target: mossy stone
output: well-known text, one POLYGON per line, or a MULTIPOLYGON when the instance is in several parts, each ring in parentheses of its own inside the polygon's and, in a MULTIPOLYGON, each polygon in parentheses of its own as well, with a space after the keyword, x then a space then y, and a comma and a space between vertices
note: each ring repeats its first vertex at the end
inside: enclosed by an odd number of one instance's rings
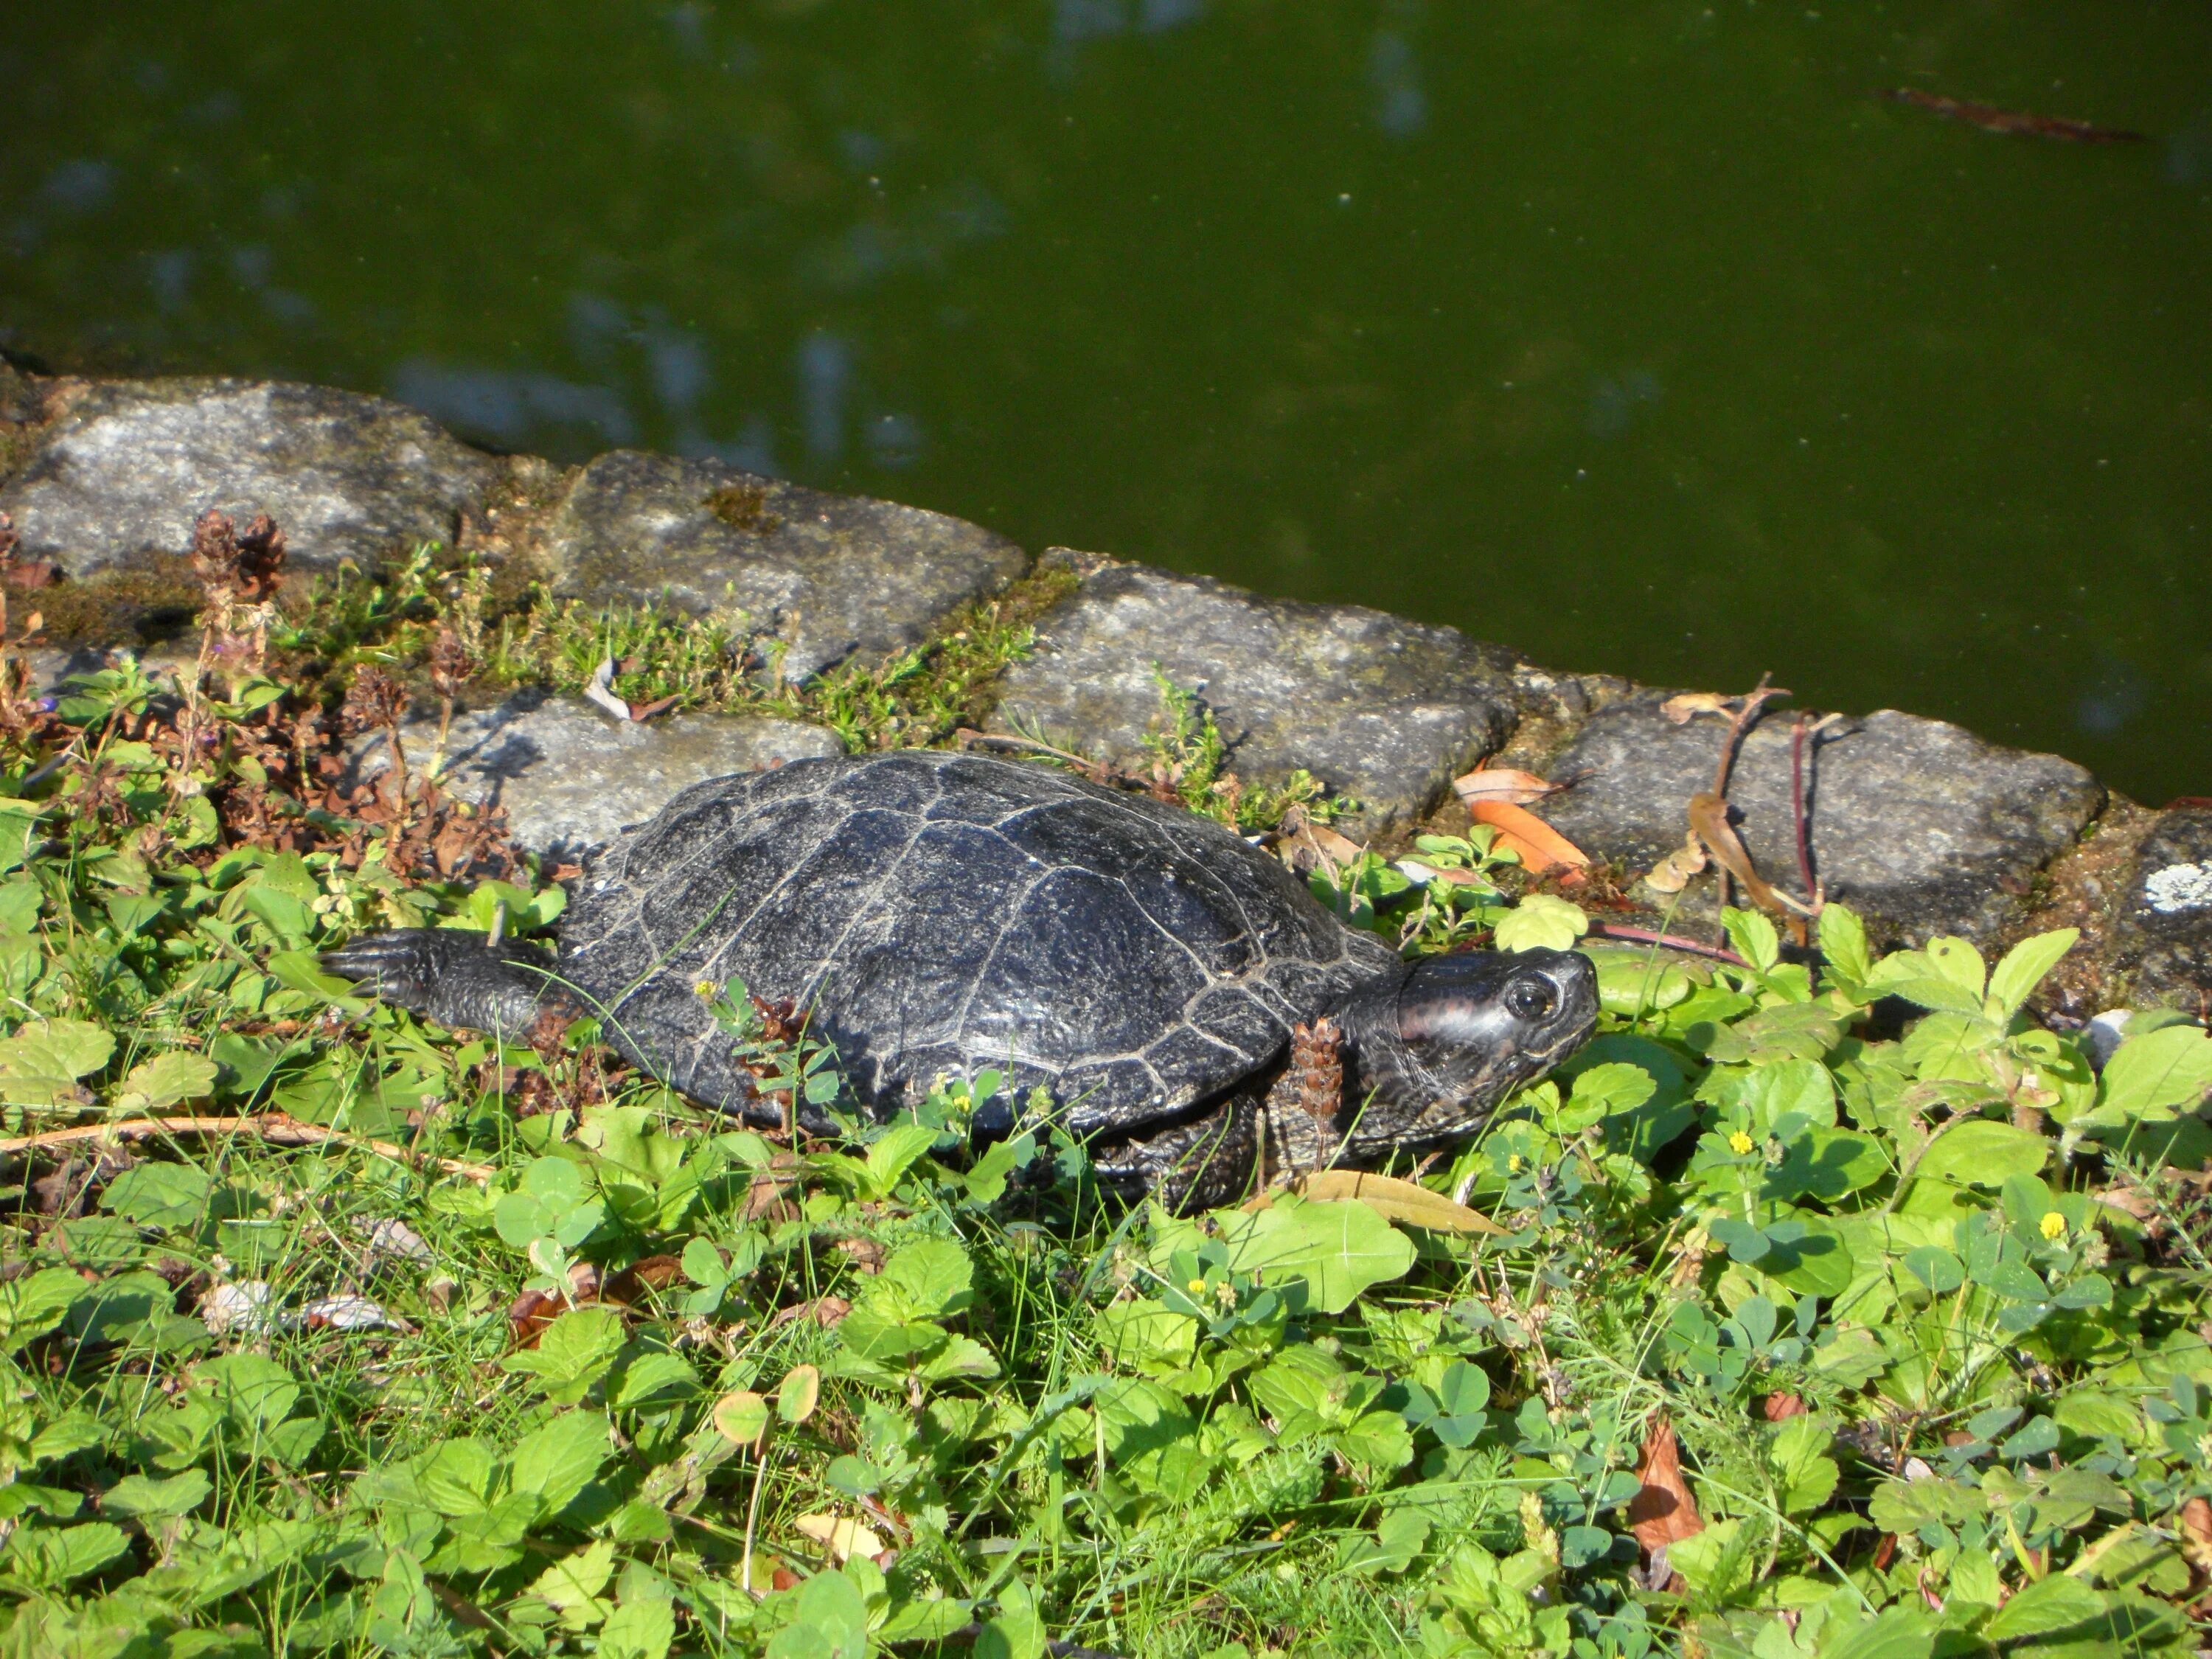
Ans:
POLYGON ((922 642, 948 612, 996 592, 1024 573, 1029 560, 1013 543, 957 518, 871 498, 835 495, 745 472, 727 464, 618 451, 599 457, 584 469, 545 526, 544 555, 557 593, 599 605, 615 600, 659 600, 694 613, 738 610, 756 633, 784 640, 783 672, 795 681, 854 656, 882 657, 922 642))
POLYGON ((1155 668, 1182 689, 1196 690, 1228 744, 1228 769, 1249 784, 1273 785, 1300 768, 1361 804, 1353 828, 1378 834, 1417 820, 1443 800, 1453 776, 1498 747, 1513 727, 1518 699, 1513 653, 1443 627, 1418 623, 1370 609, 1266 598, 1217 580, 1056 549, 1045 560, 1078 573, 1079 590, 1039 619, 1037 649, 1005 675, 994 729, 1042 734, 1078 750, 1123 765, 1141 766, 1163 708, 1155 668))
POLYGON ((453 542, 461 514, 476 512, 501 464, 453 438, 424 416, 385 399, 312 386, 229 380, 177 379, 72 386, 48 398, 58 410, 0 495, 0 509, 12 514, 27 557, 54 561, 72 578, 187 551, 196 516, 213 507, 242 521, 265 512, 283 528, 295 564, 312 568, 351 559, 366 569, 381 556, 424 542, 453 542))
MULTIPOLYGON (((2024 917, 2037 872, 2074 841, 2104 805, 2104 790, 2086 769, 2057 757, 1998 747, 1948 723, 1886 710, 1830 727, 1806 744, 1809 839, 1814 869, 1830 897, 1874 918, 1885 939, 1916 943, 1939 933, 1994 942, 2024 917)), ((1685 842, 1689 798, 1712 788, 1726 722, 1705 714, 1679 724, 1662 711, 1666 692, 1645 691, 1595 714, 1553 764, 1553 776, 1577 781, 1540 810, 1554 826, 1595 857, 1616 861, 1632 879, 1685 842)), ((1761 876, 1795 894, 1799 889, 1791 780, 1790 718, 1770 714, 1745 737, 1727 791, 1741 817, 1736 827, 1761 876)), ((1714 877, 1700 876, 1682 897, 1686 911, 1710 913, 1714 877)))

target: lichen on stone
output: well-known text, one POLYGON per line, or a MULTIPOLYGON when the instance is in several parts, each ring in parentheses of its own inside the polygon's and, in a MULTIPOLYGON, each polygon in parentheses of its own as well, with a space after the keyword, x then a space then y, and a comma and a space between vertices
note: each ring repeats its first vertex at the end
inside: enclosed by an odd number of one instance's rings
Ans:
POLYGON ((2178 863, 2150 873, 2144 881, 2145 897, 2151 908, 2165 915, 2212 908, 2212 865, 2196 863, 2178 863))

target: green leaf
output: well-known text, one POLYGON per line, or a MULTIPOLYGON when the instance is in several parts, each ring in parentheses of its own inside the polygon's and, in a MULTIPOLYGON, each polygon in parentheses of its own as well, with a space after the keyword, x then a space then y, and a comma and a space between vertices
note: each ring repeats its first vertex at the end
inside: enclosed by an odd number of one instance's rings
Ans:
POLYGON ((113 1052, 115 1039, 100 1026, 70 1019, 48 1019, 27 1024, 15 1036, 0 1042, 0 1099, 17 1105, 47 1106, 84 1099, 76 1080, 102 1068, 113 1052))
POLYGON ((153 1113, 190 1100, 203 1098, 213 1093, 219 1069, 214 1061, 201 1055, 171 1050, 132 1068, 114 1103, 118 1110, 128 1113, 153 1113))
POLYGON ((139 1518, 181 1516, 199 1506, 213 1489, 208 1475, 196 1467, 164 1480, 155 1480, 138 1474, 124 1478, 100 1497, 100 1508, 104 1513, 139 1518))
POLYGON ((11 1352, 58 1327, 71 1304, 88 1288, 83 1279, 71 1269, 53 1267, 0 1285, 0 1352, 11 1352))
POLYGON ((617 1409, 632 1409, 652 1401, 667 1401, 690 1396, 699 1389, 698 1374, 690 1363, 676 1353, 648 1352, 639 1354, 619 1370, 609 1401, 617 1409))
POLYGON ((1986 1119, 1958 1120, 1931 1141, 1914 1170, 1914 1178, 1997 1188, 2010 1176, 2037 1173, 2048 1159, 2051 1144, 2044 1137, 2007 1122, 1986 1119))
POLYGON ((1305 1285, 1310 1305, 1322 1312, 1340 1313, 1370 1285, 1403 1276, 1415 1260, 1414 1243, 1370 1207, 1357 1202, 1312 1202, 1287 1194, 1258 1212, 1218 1212, 1212 1217, 1227 1246, 1231 1267, 1237 1273, 1264 1273, 1270 1285, 1292 1279, 1305 1285))
POLYGON ((2051 1573, 2017 1592, 1984 1628, 1984 1636, 1998 1642, 2057 1632, 2101 1619, 2107 1608, 2105 1596, 2066 1573, 2051 1573))
POLYGON ((194 1165, 148 1162, 125 1170, 106 1187, 100 1200, 102 1208, 143 1225, 179 1230, 194 1226, 207 1211, 214 1184, 208 1174, 194 1165))
POLYGON ((895 1123, 867 1147, 865 1162, 866 1197, 877 1199, 889 1197, 908 1170, 931 1150, 939 1137, 939 1130, 911 1121, 895 1123))
POLYGON ((503 1370, 532 1376, 549 1399, 559 1405, 579 1401, 609 1370, 625 1338, 621 1318, 611 1309, 588 1307, 566 1311, 543 1331, 537 1347, 507 1355, 501 1363, 503 1370))
POLYGON ((1855 913, 1840 904, 1830 903, 1823 907, 1818 925, 1820 946, 1831 968, 1853 988, 1863 985, 1871 971, 1869 942, 1863 924, 1855 913))
POLYGON ((2185 1110, 2193 1109, 2212 1086, 2212 1034, 2196 1025, 2175 1024, 2125 1038, 2107 1064, 2100 1082, 2098 1115, 2118 1120, 2170 1118, 2185 1110))
POLYGON ((2022 940, 2008 952, 1990 977, 1987 994, 1999 1005, 2006 1018, 2018 1011, 2042 980, 2079 939, 2080 930, 2069 927, 2040 933, 2022 940))
POLYGON ((1721 910, 1721 924, 1740 955, 1761 974, 1771 971, 1779 961, 1779 936, 1771 921, 1760 913, 1728 906, 1721 910))
POLYGON ((1954 1527, 1986 1512, 1982 1493, 1958 1481, 1938 1476, 1907 1481, 1887 1479, 1875 1486, 1869 1510, 1875 1524, 1886 1531, 1906 1535, 1932 1522, 1954 1527))
POLYGON ((1838 1464, 1826 1455, 1833 1439, 1828 1426, 1808 1413, 1784 1420, 1767 1453, 1784 1496, 1784 1514, 1804 1514, 1818 1508, 1833 1492, 1840 1476, 1838 1464))
POLYGON ((1927 1009, 1981 1016, 1984 1006, 1978 954, 1973 957, 1974 984, 1967 987, 1960 970, 1969 966, 1952 952, 1941 964, 1923 951, 1894 951, 1875 964, 1865 983, 1869 994, 1898 996, 1927 1009))
POLYGON ((1979 951, 1970 941, 1954 936, 1939 936, 1929 939, 1923 952, 1933 970, 1944 979, 1971 994, 1978 1002, 1983 995, 1987 978, 1986 964, 1979 951))
POLYGON ((961 1246, 949 1240, 932 1238, 912 1243, 894 1253, 864 1291, 860 1303, 903 1320, 935 1319, 965 1307, 972 1298, 973 1264, 961 1246))
POLYGON ((1651 1098, 1658 1087, 1656 1079, 1644 1067, 1626 1062, 1608 1062, 1593 1066, 1577 1073, 1572 1081, 1572 1099, 1577 1104, 1595 1106, 1600 1117, 1637 1109, 1651 1098))
POLYGON ((979 1205, 992 1205, 1003 1197, 1012 1175, 1036 1158, 1036 1141, 1033 1135, 1024 1135, 993 1143, 967 1171, 966 1181, 969 1201, 979 1205))
POLYGON ((122 1528, 106 1522, 94 1522, 66 1528, 23 1527, 15 1532, 0 1554, 0 1571, 33 1589, 56 1589, 99 1569, 126 1551, 130 1540, 122 1528))
POLYGON ((971 1650, 976 1659, 1044 1659, 1048 1635, 1030 1589, 1018 1580, 1007 1583, 999 1595, 999 1613, 984 1625, 971 1650))
POLYGON ((607 1419, 595 1413, 575 1411, 556 1416, 518 1443, 507 1456, 507 1475, 511 1490, 537 1495, 547 1517, 559 1513, 584 1489, 613 1451, 607 1419))
POLYGON ((866 1603, 858 1586, 842 1572, 824 1570, 807 1579, 793 1595, 794 1621, 772 1637, 766 1648, 767 1659, 865 1659, 868 1644, 866 1603))
POLYGON ((1783 1133, 1785 1121, 1795 1116, 1803 1127, 1833 1127, 1838 1115, 1833 1075, 1815 1060, 1796 1057, 1756 1067, 1734 1081, 1725 1097, 1748 1115, 1752 1135, 1757 1139, 1783 1133))
POLYGON ((601 1539, 549 1567, 527 1588, 559 1611, 563 1628, 580 1632, 602 1621, 610 1609, 607 1603, 600 1599, 613 1575, 614 1545, 611 1540, 601 1539))
POLYGON ((665 1659, 675 1636, 674 1608, 668 1601, 656 1597, 627 1596, 606 1620, 601 1629, 597 1650, 599 1659, 665 1659))
MULTIPOLYGON (((368 1006, 351 982, 321 971, 319 951, 311 948, 299 948, 272 952, 267 959, 267 971, 278 983, 288 988, 307 995, 319 1004, 327 1004, 349 1014, 365 1012, 368 1006)), ((295 937, 306 937, 305 931, 295 937)))
MULTIPOLYGON (((1934 1644, 1935 1626, 1930 1618, 1914 1607, 1891 1607, 1844 1636, 1840 1641, 1822 1643, 1820 1659, 1929 1659, 1931 1653, 1941 1652, 1934 1644)), ((1829 1629, 1838 1628, 1832 1619, 1829 1629)))
POLYGON ((1517 952, 1539 948, 1569 950, 1589 929, 1589 917, 1578 906, 1556 896, 1539 893, 1526 896, 1497 923, 1492 938, 1498 950, 1517 952))

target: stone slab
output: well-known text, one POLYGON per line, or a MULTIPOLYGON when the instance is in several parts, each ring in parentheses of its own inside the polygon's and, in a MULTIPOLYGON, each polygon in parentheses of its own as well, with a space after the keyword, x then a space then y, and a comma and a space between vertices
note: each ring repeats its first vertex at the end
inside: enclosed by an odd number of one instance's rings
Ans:
POLYGON ((784 674, 798 680, 854 655, 880 657, 921 642, 938 620, 963 604, 992 594, 1024 572, 1028 558, 1014 544, 960 519, 871 498, 833 495, 749 473, 725 463, 613 451, 586 466, 546 525, 544 554, 558 592, 594 601, 659 599, 696 613, 738 608, 757 632, 785 640, 784 674))
POLYGON ((2138 1003, 2168 1001, 2198 1014, 2212 1007, 2212 808, 2179 808, 2163 814, 2141 842, 2118 929, 2122 963, 2132 970, 2131 999, 2138 1003))
MULTIPOLYGON (((605 845, 624 828, 647 820, 679 790, 707 779, 844 752, 836 735, 822 727, 775 718, 693 712, 641 723, 622 723, 581 699, 526 691, 492 708, 457 714, 448 738, 446 787, 465 799, 502 805, 514 841, 527 850, 574 855, 605 845)), ((436 720, 419 714, 403 729, 410 769, 424 768, 435 752, 436 720)), ((375 777, 390 765, 386 740, 380 733, 362 740, 356 750, 359 776, 375 777)))
POLYGON ((300 384, 178 378, 78 386, 52 400, 63 407, 0 495, 0 508, 13 515, 27 557, 53 560, 74 578, 150 555, 187 552, 196 517, 213 507, 244 521, 265 512, 283 527, 295 562, 325 568, 349 557, 362 565, 424 541, 453 541, 460 514, 477 510, 501 463, 461 443, 422 414, 380 398, 300 384))
MULTIPOLYGON (((1814 866, 1828 894, 1914 942, 1942 932, 1993 940, 2021 915, 2037 871, 2072 842, 2103 805, 2104 790, 2086 769, 2058 757, 1997 747, 1949 723, 1885 710, 1832 727, 1808 744, 1810 838, 1814 866)), ((1648 690, 1595 714, 1554 763, 1554 779, 1581 781, 1541 809, 1549 822, 1595 857, 1615 861, 1635 878, 1684 842, 1689 797, 1711 788, 1725 724, 1709 715, 1678 726, 1659 711, 1666 693, 1648 690)), ((1741 817, 1736 827, 1761 874, 1781 888, 1798 890, 1790 776, 1790 719, 1769 714, 1744 739, 1728 792, 1741 817)), ((1685 898, 1709 906, 1712 877, 1699 878, 1685 898)))
POLYGON ((1418 623, 1370 609, 1270 599, 1212 580, 1056 549, 1045 556, 1078 573, 1081 587, 1038 622, 1036 649, 1005 675, 993 729, 1044 734, 1083 752, 1123 765, 1140 764, 1162 710, 1154 666, 1181 687, 1197 690, 1230 746, 1229 769, 1249 783, 1274 784, 1298 768, 1363 803, 1355 827, 1363 834, 1382 833, 1421 817, 1443 798, 1452 777, 1499 745, 1514 726, 1517 694, 1513 653, 1470 640, 1452 629, 1418 623))

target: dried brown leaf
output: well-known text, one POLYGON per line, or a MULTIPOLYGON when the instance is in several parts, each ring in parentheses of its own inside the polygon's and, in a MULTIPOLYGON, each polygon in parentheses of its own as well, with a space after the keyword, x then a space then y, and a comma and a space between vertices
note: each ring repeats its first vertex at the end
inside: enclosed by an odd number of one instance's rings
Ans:
POLYGON ((1524 770, 1504 768, 1481 768, 1453 780, 1453 787, 1462 800, 1471 805, 1476 799, 1503 799, 1512 805, 1525 805, 1557 790, 1560 787, 1524 770))
POLYGON ((856 1520, 819 1512, 798 1517, 793 1523, 799 1532, 823 1546, 839 1566, 855 1553, 872 1559, 884 1553, 889 1546, 874 1531, 856 1520))
POLYGON ((1668 896, 1680 892, 1693 877, 1704 872, 1709 865, 1705 849, 1701 839, 1694 832, 1687 836, 1684 844, 1659 861, 1642 879, 1655 891, 1668 896))
POLYGON ((1687 692, 1668 698, 1661 706, 1660 711, 1665 718, 1678 725, 1686 724, 1698 714, 1711 714, 1730 719, 1733 712, 1729 706, 1730 699, 1721 694, 1707 692, 1687 692))
POLYGON ((1703 842, 1713 858, 1742 884, 1747 896, 1759 908, 1778 914, 1787 914, 1787 906, 1772 888, 1758 873, 1747 851, 1728 817, 1729 805, 1721 797, 1707 791, 1692 796, 1687 809, 1691 832, 1703 842))
POLYGON ((1678 1441, 1668 1418, 1656 1417, 1649 1431, 1638 1470, 1639 1489, 1628 1509, 1631 1529, 1648 1556, 1705 1528, 1680 1465, 1678 1441))

